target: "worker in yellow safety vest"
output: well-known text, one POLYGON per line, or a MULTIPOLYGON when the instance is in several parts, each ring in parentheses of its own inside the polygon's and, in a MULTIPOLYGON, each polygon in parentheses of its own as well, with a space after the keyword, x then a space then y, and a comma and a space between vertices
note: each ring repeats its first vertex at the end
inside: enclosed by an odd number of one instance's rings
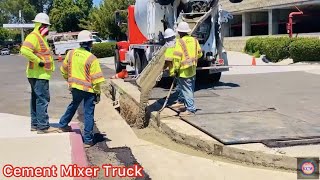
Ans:
POLYGON ((176 108, 184 106, 186 110, 180 113, 180 116, 195 116, 196 108, 194 104, 194 93, 196 77, 196 71, 198 59, 202 57, 203 54, 198 40, 190 35, 191 30, 187 22, 182 22, 178 24, 177 31, 180 37, 176 44, 173 54, 173 68, 177 75, 177 81, 179 90, 181 94, 176 103, 171 107, 176 108))
MULTIPOLYGON (((173 66, 173 61, 174 55, 173 55, 175 48, 177 40, 176 34, 173 29, 169 28, 165 30, 164 35, 165 42, 166 42, 164 46, 166 47, 165 55, 165 61, 164 70, 169 69, 169 76, 174 77, 172 78, 177 78, 175 70, 173 66)), ((177 102, 183 102, 183 98, 180 86, 177 80, 174 82, 177 82, 176 87, 175 93, 177 94, 178 98, 177 102)), ((173 104, 172 107, 173 108, 177 110, 182 110, 179 108, 184 108, 173 104), (178 107, 175 107, 176 106, 178 107)))
POLYGON ((78 108, 78 107, 82 100, 84 100, 84 136, 83 140, 86 147, 91 147, 94 143, 93 138, 94 116, 95 104, 99 103, 100 99, 101 89, 100 85, 105 81, 98 59, 90 52, 94 40, 92 34, 86 30, 82 30, 78 35, 78 41, 81 47, 74 50, 69 51, 66 56, 60 69, 63 76, 67 81, 72 94, 72 102, 68 107, 65 113, 61 118, 59 124, 59 132, 69 132, 73 130, 68 126, 78 108))
POLYGON ((164 69, 165 71, 168 67, 169 69, 169 74, 170 76, 174 76, 173 61, 173 53, 175 48, 176 42, 176 34, 173 29, 169 28, 165 30, 164 35, 166 51, 165 52, 165 64, 164 69))
POLYGON ((48 35, 49 31, 48 27, 50 24, 48 15, 44 13, 38 13, 33 21, 35 23, 35 27, 33 31, 28 35, 23 43, 20 51, 23 56, 27 58, 28 62, 26 71, 26 75, 30 84, 31 88, 31 101, 30 105, 31 113, 31 131, 38 131, 39 134, 46 133, 55 132, 57 129, 49 127, 49 117, 47 111, 50 100, 49 85, 49 80, 51 79, 51 75, 55 68, 54 62, 51 53, 46 37, 48 35))

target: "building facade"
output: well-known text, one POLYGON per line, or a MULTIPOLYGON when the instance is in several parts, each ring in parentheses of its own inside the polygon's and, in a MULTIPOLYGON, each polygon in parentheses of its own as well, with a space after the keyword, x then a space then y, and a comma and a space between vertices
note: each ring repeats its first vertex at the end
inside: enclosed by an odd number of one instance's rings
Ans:
POLYGON ((223 9, 233 14, 234 18, 225 26, 226 30, 225 37, 246 36, 267 35, 288 34, 287 24, 289 21, 289 15, 293 12, 303 11, 303 15, 293 15, 292 19, 293 25, 293 35, 301 34, 320 33, 320 0, 243 0, 243 2, 236 4, 229 3, 229 0, 220 0, 223 9))

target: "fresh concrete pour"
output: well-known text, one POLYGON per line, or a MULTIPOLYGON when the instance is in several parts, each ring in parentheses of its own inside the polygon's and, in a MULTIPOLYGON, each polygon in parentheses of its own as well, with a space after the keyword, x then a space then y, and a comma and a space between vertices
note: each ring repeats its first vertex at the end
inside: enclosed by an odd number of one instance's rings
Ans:
MULTIPOLYGON (((281 72, 284 72, 280 74, 285 74, 285 72, 291 72, 296 74, 297 76, 302 73, 298 71, 312 72, 314 74, 318 74, 319 70, 320 70, 319 65, 302 64, 292 65, 283 66, 283 62, 277 64, 269 63, 275 66, 240 67, 232 70, 225 74, 251 74, 249 79, 255 80, 255 74, 260 74, 259 76, 264 77, 270 77, 275 75, 280 76, 277 78, 272 80, 264 81, 263 79, 256 82, 252 82, 249 84, 245 80, 240 84, 236 84, 237 80, 241 80, 244 75, 240 76, 225 76, 230 80, 228 81, 214 85, 202 86, 196 93, 205 91, 207 93, 200 93, 202 97, 208 95, 207 91, 215 91, 217 94, 222 95, 224 94, 228 96, 228 92, 237 92, 243 88, 247 89, 241 94, 237 94, 238 98, 246 100, 251 99, 247 95, 243 96, 245 92, 252 92, 253 96, 258 98, 255 102, 258 102, 258 104, 264 104, 260 102, 258 97, 261 99, 262 90, 250 91, 250 87, 255 86, 252 88, 255 88, 258 82, 262 83, 268 87, 268 84, 272 84, 273 81, 281 83, 280 81, 286 79, 281 79, 282 76, 277 75, 281 72), (273 73, 278 71, 279 73, 273 73), (245 99, 242 97, 246 97, 245 99)), ((270 149, 261 146, 262 152, 267 152, 274 153, 279 155, 284 154, 282 152, 291 157, 302 157, 301 151, 299 156, 293 156, 293 154, 297 155, 299 151, 300 147, 303 148, 304 146, 299 146, 291 148, 279 148, 274 152, 270 149)), ((231 57, 237 57, 230 60, 230 64, 237 64, 235 65, 248 64, 249 65, 251 61, 251 57, 247 55, 240 53, 231 53, 231 57)), ((250 144, 246 145, 235 145, 229 147, 242 148, 249 151, 248 152, 257 150, 258 144, 250 144)), ((294 159, 287 158, 289 159, 283 159, 282 166, 280 162, 279 166, 282 167, 287 164, 293 169, 296 168, 294 162, 293 164, 294 159)), ((170 117, 176 116, 176 114, 172 113, 166 119, 161 121, 168 123, 170 122, 170 117)), ((126 94, 126 92, 133 93, 132 88, 128 87, 131 85, 125 85, 127 90, 128 88, 131 91, 123 91, 122 94, 126 94)), ((263 96, 268 95, 268 98, 270 101, 275 94, 273 93, 269 95, 265 92, 263 96)), ((257 65, 265 65, 259 57, 257 60, 257 65)), ((314 94, 309 94, 310 98, 314 99, 318 99, 318 96, 314 96, 314 94)), ((315 148, 320 148, 315 145, 313 146, 305 147, 306 149, 315 148)), ((158 98, 164 97, 157 92, 155 92, 158 98)), ((283 107, 277 108, 276 106, 276 110, 280 110, 282 112, 283 107)), ((275 104, 268 105, 267 103, 267 107, 274 107, 275 104)), ((122 84, 119 80, 113 84, 122 84)), ((270 87, 277 89, 277 86, 271 85, 270 87)), ((303 87, 300 92, 307 91, 303 87)), ((294 107, 296 103, 292 103, 291 106, 294 107)), ((298 115, 304 119, 300 112, 298 115)), ((214 101, 214 97, 209 99, 212 99, 210 100, 214 101)), ((287 95, 282 94, 283 98, 287 95)), ((135 99, 140 99, 138 94, 137 98, 135 99)), ((177 141, 182 142, 184 139, 177 141)), ((149 101, 149 105, 153 103, 149 101)), ((292 89, 292 90, 297 89, 297 87, 292 89)), ((315 113, 312 110, 311 114, 315 113)), ((312 120, 307 122, 312 123, 312 120)), ((317 79, 315 76, 313 79, 317 79)), ((253 104, 251 105, 255 106, 254 102, 253 104)), ((259 156, 257 154, 257 159, 259 156)), ((123 86, 122 89, 125 89, 123 86)), ((276 90, 273 92, 277 92, 276 90)), ((273 166, 272 164, 269 165, 273 166)))

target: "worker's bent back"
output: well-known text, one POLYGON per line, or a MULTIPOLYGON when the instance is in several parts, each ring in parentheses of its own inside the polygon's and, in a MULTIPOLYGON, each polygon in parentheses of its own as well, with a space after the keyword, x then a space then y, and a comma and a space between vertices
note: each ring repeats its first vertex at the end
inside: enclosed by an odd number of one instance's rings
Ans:
POLYGON ((68 80, 69 86, 71 88, 73 88, 92 93, 96 93, 94 89, 94 86, 101 83, 105 81, 104 77, 103 76, 98 59, 91 53, 82 48, 80 48, 73 50, 69 51, 60 69, 64 78, 68 80))

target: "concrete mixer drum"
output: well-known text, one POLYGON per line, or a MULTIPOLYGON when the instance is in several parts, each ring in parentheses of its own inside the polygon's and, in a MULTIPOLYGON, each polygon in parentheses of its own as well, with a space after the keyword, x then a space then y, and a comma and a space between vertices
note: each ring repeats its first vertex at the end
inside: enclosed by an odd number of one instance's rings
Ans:
POLYGON ((163 24, 161 21, 163 18, 165 14, 165 8, 163 7, 159 4, 152 0, 136 0, 135 5, 135 20, 141 32, 146 38, 150 40, 156 38, 159 32, 164 32, 164 29, 163 24))

